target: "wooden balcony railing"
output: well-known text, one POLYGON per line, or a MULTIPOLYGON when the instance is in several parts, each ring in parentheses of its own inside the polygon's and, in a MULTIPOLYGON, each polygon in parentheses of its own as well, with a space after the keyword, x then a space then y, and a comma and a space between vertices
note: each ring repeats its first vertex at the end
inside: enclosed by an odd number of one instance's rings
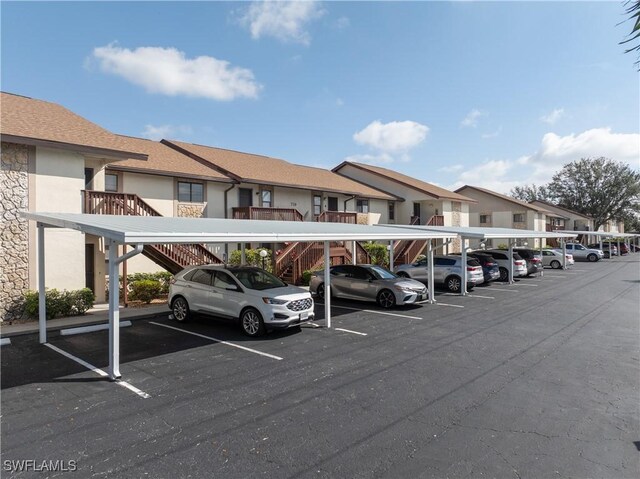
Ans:
POLYGON ((431 226, 444 226, 444 216, 442 215, 433 215, 430 219, 426 224, 426 225, 431 226))
POLYGON ((303 221, 304 217, 296 208, 281 208, 259 207, 234 207, 232 210, 232 219, 259 220, 293 221, 303 221))
POLYGON ((354 212, 323 211, 316 219, 317 222, 347 223, 350 224, 357 224, 357 214, 358 213, 354 212))
POLYGON ((154 209, 137 195, 135 194, 82 190, 83 196, 83 212, 89 214, 123 215, 146 216, 163 216, 154 209))

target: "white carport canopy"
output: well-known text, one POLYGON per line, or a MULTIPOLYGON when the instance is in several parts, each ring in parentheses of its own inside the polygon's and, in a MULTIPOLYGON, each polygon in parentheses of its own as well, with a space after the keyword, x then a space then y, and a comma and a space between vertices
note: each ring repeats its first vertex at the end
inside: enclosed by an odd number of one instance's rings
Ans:
MULTIPOLYGON (((46 311, 45 306, 44 227, 67 228, 105 238, 109 246, 109 375, 112 380, 119 378, 119 263, 141 252, 145 244, 191 243, 240 243, 263 242, 271 243, 300 241, 305 242, 324 241, 325 316, 327 327, 331 327, 329 266, 330 258, 329 251, 330 241, 356 241, 377 240, 388 241, 402 239, 411 240, 450 239, 458 235, 452 232, 415 229, 400 230, 376 225, 358 225, 339 223, 271 221, 199 218, 99 215, 63 213, 23 213, 24 218, 38 222, 38 255, 39 323, 40 343, 46 343, 46 311), (118 245, 135 245, 134 250, 122 256, 117 257, 118 245)), ((431 289, 429 297, 433 297, 431 289)))
POLYGON ((620 251, 620 239, 629 239, 636 238, 635 244, 636 248, 639 244, 640 234, 636 233, 619 233, 599 231, 575 231, 566 230, 562 231, 557 231, 564 233, 572 233, 571 232, 588 236, 593 236, 598 238, 600 250, 603 246, 603 239, 616 239, 617 243, 618 251, 620 251))
MULTIPOLYGON (((465 227, 443 226, 394 225, 391 227, 399 229, 411 229, 454 234, 460 237, 461 241, 461 248, 462 264, 467 265, 467 249, 465 245, 465 239, 474 239, 482 241, 490 239, 505 239, 509 241, 508 258, 509 256, 509 283, 513 283, 513 247, 515 244, 514 240, 519 239, 532 238, 537 239, 554 238, 563 241, 563 250, 565 246, 564 240, 568 238, 576 238, 577 232, 561 232, 557 231, 553 232, 526 230, 520 229, 485 227, 465 227)), ((467 272, 466 267, 462 267, 462 280, 461 295, 467 294, 467 272)), ((563 257, 563 267, 566 267, 566 248, 563 257)))

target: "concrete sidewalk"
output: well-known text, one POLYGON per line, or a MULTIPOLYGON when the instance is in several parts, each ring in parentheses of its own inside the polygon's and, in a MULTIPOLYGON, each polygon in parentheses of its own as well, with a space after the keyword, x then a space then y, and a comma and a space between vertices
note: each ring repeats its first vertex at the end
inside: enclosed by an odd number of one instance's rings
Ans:
MULTIPOLYGON (((108 322, 108 304, 97 304, 84 315, 80 316, 58 318, 47 321, 47 331, 56 331, 70 327, 75 327, 99 324, 108 322)), ((125 320, 138 319, 155 316, 164 313, 169 314, 170 311, 167 303, 157 304, 142 307, 128 308, 120 307, 120 319, 125 320)), ((39 329, 38 320, 23 323, 11 324, 11 325, 0 323, 0 335, 2 338, 20 335, 37 333, 39 329)))

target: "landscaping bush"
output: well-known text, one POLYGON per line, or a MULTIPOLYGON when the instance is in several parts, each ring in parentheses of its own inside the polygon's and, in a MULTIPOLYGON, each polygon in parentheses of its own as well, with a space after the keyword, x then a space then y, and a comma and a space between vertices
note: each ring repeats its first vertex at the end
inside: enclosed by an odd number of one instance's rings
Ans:
MULTIPOLYGON (((67 290, 60 291, 56 289, 47 289, 45 295, 45 302, 47 319, 51 319, 57 317, 62 317, 82 315, 93 306, 95 299, 94 293, 89 288, 84 288, 80 290, 67 291, 67 290)), ((39 314, 39 293, 36 291, 27 291, 24 296, 25 304, 25 313, 28 317, 37 318, 39 314)))
POLYGON ((367 242, 362 244, 363 248, 367 251, 371 259, 371 264, 379 265, 383 267, 388 268, 389 264, 389 252, 386 245, 374 242, 367 242))
MULTIPOLYGON (((257 249, 245 249, 245 264, 251 266, 262 268, 262 257, 260 256, 260 252, 263 248, 257 249)), ((241 265, 241 250, 236 250, 231 252, 229 262, 229 264, 238 266, 241 265)), ((265 249, 268 253, 264 260, 265 270, 273 273, 273 255, 271 250, 265 249)))
POLYGON ((508 250, 509 248, 507 244, 499 244, 497 247, 497 249, 504 250, 508 250))
MULTIPOLYGON (((129 286, 129 291, 131 291, 130 285, 135 282, 145 280, 152 280, 160 282, 162 289, 160 295, 168 295, 169 291, 170 281, 173 276, 172 274, 166 271, 160 271, 153 273, 135 273, 127 275, 127 282, 129 286)), ((122 277, 120 277, 120 285, 122 286, 122 277)), ((122 288, 121 289, 121 297, 122 295, 122 288)))
POLYGON ((131 291, 129 295, 130 300, 141 301, 148 304, 154 299, 159 298, 162 294, 163 287, 160 281, 152 279, 143 279, 131 283, 130 286, 131 291))

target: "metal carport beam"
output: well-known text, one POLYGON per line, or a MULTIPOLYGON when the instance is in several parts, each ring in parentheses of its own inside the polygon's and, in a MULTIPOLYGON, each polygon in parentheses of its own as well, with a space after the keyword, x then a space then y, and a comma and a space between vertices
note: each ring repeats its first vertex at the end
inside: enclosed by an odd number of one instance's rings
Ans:
POLYGON ((119 310, 119 264, 128 259, 142 252, 143 248, 142 244, 136 244, 133 250, 119 257, 117 256, 119 244, 113 241, 108 241, 109 247, 109 368, 108 372, 110 380, 115 380, 121 377, 119 368, 120 364, 120 333, 119 310))

